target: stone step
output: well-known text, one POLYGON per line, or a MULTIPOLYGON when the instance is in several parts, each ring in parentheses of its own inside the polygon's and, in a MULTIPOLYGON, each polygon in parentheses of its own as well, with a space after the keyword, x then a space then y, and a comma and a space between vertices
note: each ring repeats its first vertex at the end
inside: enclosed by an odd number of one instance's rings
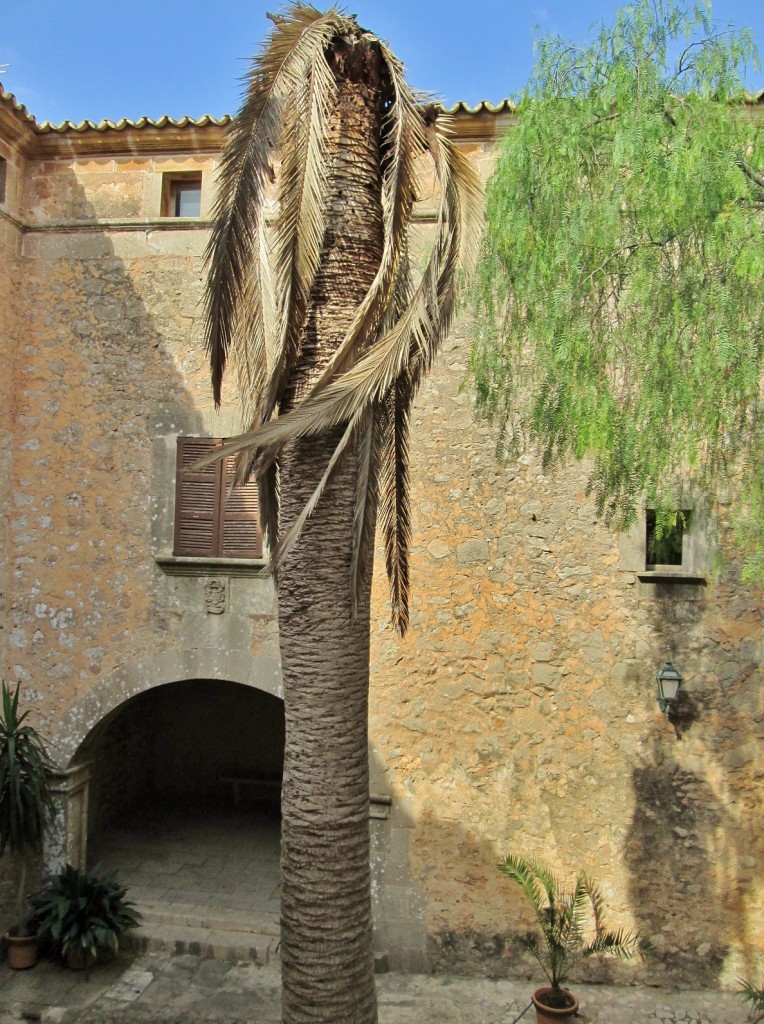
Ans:
POLYGON ((125 947, 140 952, 163 952, 178 955, 184 954, 234 962, 249 962, 265 965, 279 962, 279 936, 258 933, 251 931, 217 930, 184 925, 158 924, 149 924, 130 931, 122 940, 125 947))
POLYGON ((278 918, 274 913, 196 906, 188 904, 136 901, 136 908, 142 915, 141 926, 125 936, 127 947, 140 951, 188 954, 222 960, 255 962, 264 965, 278 960, 280 933, 278 918))
POLYGON ((176 902, 136 900, 136 907, 142 915, 144 928, 148 925, 164 925, 183 926, 219 931, 251 932, 263 935, 278 936, 280 932, 278 913, 261 910, 212 907, 176 902))

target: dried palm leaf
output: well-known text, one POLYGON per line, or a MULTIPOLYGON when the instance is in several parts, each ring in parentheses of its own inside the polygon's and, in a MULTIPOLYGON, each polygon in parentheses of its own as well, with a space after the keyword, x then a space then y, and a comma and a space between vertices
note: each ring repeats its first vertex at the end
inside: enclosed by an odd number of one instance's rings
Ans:
MULTIPOLYGON (((267 44, 254 60, 246 79, 248 86, 245 101, 233 124, 223 152, 219 177, 219 192, 213 213, 214 224, 206 255, 209 273, 205 299, 206 343, 210 354, 215 401, 219 404, 221 383, 230 347, 235 343, 243 296, 262 256, 260 233, 267 183, 273 177, 272 150, 280 138, 283 109, 297 90, 303 89, 307 73, 315 64, 320 65, 327 47, 344 20, 334 8, 324 15, 309 5, 294 4, 272 34, 267 44)), ((248 304, 250 327, 265 338, 266 327, 256 325, 263 304, 253 301, 248 304)), ((250 300, 257 299, 256 293, 249 291, 250 300)), ((311 153, 316 154, 315 135, 311 153)))
POLYGON ((216 226, 209 247, 210 272, 207 303, 207 330, 216 400, 230 346, 235 346, 244 407, 251 429, 203 461, 239 452, 239 478, 253 471, 260 480, 261 506, 274 569, 291 549, 334 472, 351 450, 355 451, 357 475, 352 564, 354 609, 372 561, 378 502, 396 627, 403 633, 408 625, 408 552, 411 531, 408 491, 408 434, 411 403, 454 316, 459 266, 474 256, 483 200, 474 170, 452 142, 448 119, 434 106, 422 108, 405 81, 401 65, 389 50, 334 9, 325 14, 297 3, 278 18, 269 43, 252 68, 247 101, 236 122, 223 160, 216 226), (325 228, 326 127, 337 89, 326 53, 344 36, 377 44, 387 70, 391 98, 387 110, 381 110, 383 250, 379 268, 340 345, 308 393, 287 414, 276 416, 298 360, 312 288, 318 268, 325 228), (284 536, 278 538, 278 458, 286 443, 340 428, 339 440, 310 499, 284 536), (415 159, 429 150, 441 185, 435 239, 424 273, 415 288, 409 284, 408 231, 415 194, 415 159), (269 272, 262 213, 273 145, 279 148, 283 158, 269 272), (276 330, 269 333, 267 309, 275 310, 276 330))
POLYGON ((365 590, 373 564, 374 541, 377 515, 378 480, 382 451, 383 409, 380 404, 372 407, 363 423, 359 426, 356 450, 357 472, 351 567, 352 588, 351 599, 351 608, 353 615, 357 615, 360 596, 365 590))
MULTIPOLYGON (((461 226, 462 211, 456 182, 463 181, 463 187, 478 189, 473 171, 449 139, 436 130, 431 135, 431 150, 437 158, 437 168, 442 180, 442 197, 437 220, 437 235, 426 269, 407 307, 394 325, 365 350, 358 345, 354 353, 356 360, 346 371, 312 393, 288 413, 228 442, 222 450, 231 453, 247 450, 264 454, 256 462, 263 469, 277 448, 290 440, 323 433, 351 419, 367 404, 380 401, 406 367, 412 354, 417 381, 428 368, 453 318, 457 288, 457 270, 465 248, 461 226)), ((463 212, 474 217, 474 196, 471 209, 463 212)))

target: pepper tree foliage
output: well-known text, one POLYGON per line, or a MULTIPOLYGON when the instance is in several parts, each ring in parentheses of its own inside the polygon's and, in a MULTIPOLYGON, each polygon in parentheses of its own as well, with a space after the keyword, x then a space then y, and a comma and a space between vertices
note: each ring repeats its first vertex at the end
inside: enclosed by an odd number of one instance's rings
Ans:
POLYGON ((750 32, 715 29, 709 6, 679 7, 671 0, 637 0, 582 49, 553 36, 541 40, 534 72, 518 104, 518 120, 502 141, 487 196, 487 231, 475 285, 476 329, 470 364, 479 409, 500 424, 500 449, 507 453, 522 443, 540 447, 547 467, 569 455, 594 459, 590 483, 601 515, 618 529, 629 527, 642 503, 659 508, 659 528, 671 523, 683 505, 677 482, 683 480, 714 500, 729 472, 743 474, 742 499, 734 517, 748 554, 746 574, 764 578, 764 439, 762 385, 764 342, 764 131, 743 91, 741 68, 759 63, 750 32))

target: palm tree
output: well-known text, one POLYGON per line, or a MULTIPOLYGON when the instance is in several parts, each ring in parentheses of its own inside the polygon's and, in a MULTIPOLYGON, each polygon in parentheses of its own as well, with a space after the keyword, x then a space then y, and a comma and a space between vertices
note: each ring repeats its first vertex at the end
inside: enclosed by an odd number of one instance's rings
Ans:
POLYGON ((653 955, 653 946, 645 937, 622 929, 616 931, 606 930, 604 923, 604 900, 597 886, 582 871, 578 874, 572 889, 566 889, 557 877, 539 860, 519 855, 509 855, 499 866, 500 870, 519 886, 533 909, 539 931, 528 931, 519 942, 537 960, 551 987, 542 995, 539 989, 534 996, 534 1002, 539 1001, 543 1007, 574 1012, 576 1001, 563 986, 572 970, 583 960, 596 956, 608 956, 624 959, 645 958, 653 955), (588 923, 591 934, 586 934, 588 923))
POLYGON ((239 477, 258 475, 262 518, 276 572, 286 720, 286 743, 282 800, 282 1020, 369 1024, 377 1019, 372 957, 368 814, 368 708, 370 593, 377 507, 384 537, 395 625, 403 635, 408 623, 408 430, 410 405, 454 314, 457 270, 475 238, 482 197, 474 173, 450 139, 447 120, 435 106, 421 106, 404 80, 402 66, 385 44, 334 8, 325 13, 297 2, 273 19, 275 27, 249 72, 246 96, 224 150, 213 232, 208 249, 207 334, 216 403, 229 354, 235 363, 248 431, 219 453, 239 452, 239 477), (428 151, 434 159, 441 194, 434 245, 420 280, 414 282, 408 259, 409 226, 415 194, 415 159, 428 151), (266 231, 267 210, 276 210, 266 231))

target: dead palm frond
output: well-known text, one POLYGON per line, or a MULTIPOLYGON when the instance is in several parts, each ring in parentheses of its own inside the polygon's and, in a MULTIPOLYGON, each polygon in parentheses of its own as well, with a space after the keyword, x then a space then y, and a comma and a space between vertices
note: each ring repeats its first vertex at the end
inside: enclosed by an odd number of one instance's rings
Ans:
POLYGON ((402 66, 387 47, 334 8, 325 13, 296 2, 275 19, 271 36, 249 71, 246 97, 224 151, 214 226, 207 252, 206 332, 216 403, 229 354, 234 357, 244 413, 251 427, 212 456, 239 453, 239 480, 253 471, 259 478, 263 523, 274 569, 288 553, 337 467, 352 450, 358 466, 353 546, 353 608, 371 565, 378 502, 392 592, 393 620, 402 634, 408 625, 408 551, 410 540, 408 488, 408 423, 411 404, 455 313, 458 269, 474 256, 483 201, 476 174, 451 139, 447 116, 433 106, 422 108, 405 80, 402 66), (312 287, 318 270, 326 224, 327 121, 337 92, 328 56, 333 45, 342 41, 373 43, 379 49, 389 84, 389 99, 379 112, 382 160, 383 253, 376 275, 327 365, 298 404, 280 416, 279 409, 299 361, 312 287), (283 536, 278 536, 278 459, 286 443, 339 428, 339 441, 311 498, 283 536), (410 218, 415 197, 415 160, 428 151, 433 159, 440 187, 434 243, 420 281, 412 282, 408 252, 410 218), (277 153, 281 161, 273 224, 267 240, 264 213, 277 153))

